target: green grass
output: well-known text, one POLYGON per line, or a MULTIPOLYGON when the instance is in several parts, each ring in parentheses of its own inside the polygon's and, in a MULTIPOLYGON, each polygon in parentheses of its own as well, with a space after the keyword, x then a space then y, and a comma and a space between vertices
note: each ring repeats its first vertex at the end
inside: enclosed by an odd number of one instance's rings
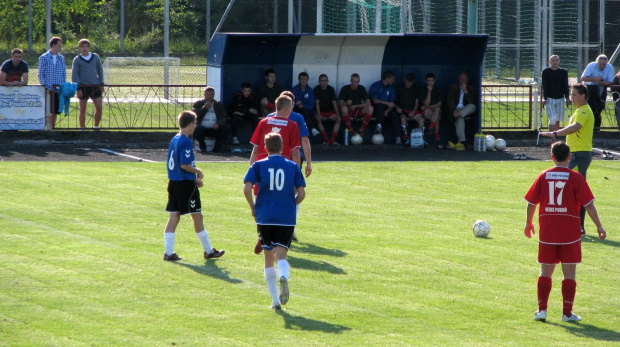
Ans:
POLYGON ((242 178, 248 163, 198 163, 206 174, 205 187, 201 189, 206 226, 214 246, 228 251, 222 259, 205 262, 189 217, 184 217, 179 225, 175 251, 185 259, 177 264, 162 262, 166 175, 164 164, 140 163, 0 162, 0 240, 0 345, 82 346, 87 345, 178 345, 266 346, 276 344, 351 346, 437 345, 538 346, 559 345, 600 346, 620 343, 620 301, 618 294, 620 261, 617 229, 620 219, 617 196, 620 186, 620 163, 595 161, 589 171, 589 182, 597 198, 597 207, 610 236, 605 242, 594 238, 591 221, 583 245, 584 263, 578 267, 578 290, 574 310, 585 319, 579 324, 561 323, 560 270, 555 275, 550 301, 550 317, 546 324, 531 321, 536 308, 537 242, 523 237, 525 204, 522 198, 537 174, 551 162, 457 162, 315 163, 299 218, 298 231, 302 243, 294 245, 288 256, 291 264, 291 300, 279 316, 268 308, 270 301, 263 279, 262 258, 251 253, 257 233, 242 193, 242 178), (487 219, 492 229, 489 239, 475 239, 470 228, 476 219, 487 219))

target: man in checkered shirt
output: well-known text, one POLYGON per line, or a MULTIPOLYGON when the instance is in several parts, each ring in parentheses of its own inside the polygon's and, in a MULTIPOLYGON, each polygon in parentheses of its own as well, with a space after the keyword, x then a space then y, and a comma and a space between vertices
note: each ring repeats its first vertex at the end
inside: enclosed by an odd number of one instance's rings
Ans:
POLYGON ((53 89, 55 85, 60 85, 66 82, 66 67, 65 58, 60 53, 62 46, 62 39, 58 37, 52 37, 49 42, 50 50, 39 57, 39 66, 38 75, 40 83, 45 86, 47 90, 51 91, 53 100, 52 104, 54 108, 51 112, 49 122, 49 129, 53 130, 55 123, 56 115, 60 113, 59 106, 59 96, 53 89))

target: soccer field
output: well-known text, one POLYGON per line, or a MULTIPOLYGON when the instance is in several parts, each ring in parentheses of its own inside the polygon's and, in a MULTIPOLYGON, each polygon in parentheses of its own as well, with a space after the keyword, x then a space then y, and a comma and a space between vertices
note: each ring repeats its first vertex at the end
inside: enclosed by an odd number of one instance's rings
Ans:
POLYGON ((618 193, 620 189, 620 162, 594 160, 587 174, 608 239, 599 241, 593 224, 588 218, 583 245, 583 263, 578 267, 575 312, 584 318, 579 324, 561 322, 561 270, 555 270, 547 323, 532 321, 536 309, 537 241, 523 237, 526 203, 522 198, 539 172, 552 164, 548 161, 496 162, 316 162, 298 218, 299 245, 294 243, 289 254, 291 299, 279 314, 272 310, 263 275, 263 257, 252 254, 256 229, 242 192, 246 162, 197 164, 205 173, 205 186, 201 190, 206 227, 214 247, 227 250, 221 259, 205 261, 189 216, 183 217, 177 229, 176 252, 184 259, 176 263, 162 262, 167 177, 165 163, 0 162, 0 233, 2 244, 0 259, 0 346, 207 346, 266 346, 292 344, 299 346, 475 346, 556 346, 608 346, 620 344, 620 253, 618 193), (474 238, 470 227, 477 218, 492 225, 489 239, 474 238))

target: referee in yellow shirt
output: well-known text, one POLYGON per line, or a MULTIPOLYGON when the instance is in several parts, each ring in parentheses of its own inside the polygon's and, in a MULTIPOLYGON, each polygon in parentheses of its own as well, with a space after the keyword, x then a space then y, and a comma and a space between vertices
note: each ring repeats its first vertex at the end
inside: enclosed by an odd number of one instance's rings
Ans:
MULTIPOLYGON (((569 165, 570 170, 577 167, 578 172, 586 179, 587 171, 592 160, 592 155, 594 122, 595 122, 593 113, 590 107, 587 103, 588 95, 588 89, 583 83, 573 85, 571 92, 571 99, 576 108, 569 121, 568 126, 553 132, 541 132, 541 135, 553 138, 554 140, 556 136, 566 136, 566 143, 570 146, 572 155, 569 165)), ((585 235, 584 223, 585 215, 585 209, 582 207, 580 212, 582 235, 585 235)))

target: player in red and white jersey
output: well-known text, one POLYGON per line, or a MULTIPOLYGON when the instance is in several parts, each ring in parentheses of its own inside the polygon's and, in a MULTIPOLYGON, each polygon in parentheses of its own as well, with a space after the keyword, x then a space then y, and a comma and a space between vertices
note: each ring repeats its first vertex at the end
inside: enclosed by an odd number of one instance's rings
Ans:
POLYGON ((298 125, 293 121, 289 119, 293 103, 291 99, 287 96, 279 96, 276 101, 276 113, 275 117, 268 117, 261 120, 256 128, 250 141, 254 145, 250 159, 250 166, 256 161, 268 157, 264 144, 264 137, 269 133, 275 132, 280 134, 283 140, 283 147, 282 156, 293 161, 299 165, 301 164, 299 151, 298 149, 301 145, 298 125))
POLYGON ((541 272, 537 282, 538 302, 539 309, 534 316, 534 320, 545 321, 547 317, 547 304, 552 285, 552 277, 556 264, 561 263, 564 278, 562 282, 563 310, 562 321, 578 321, 582 318, 571 312, 576 291, 576 265, 581 262, 581 238, 580 213, 581 205, 585 208, 597 228, 600 239, 605 239, 606 233, 600 221, 597 210, 594 204, 594 197, 584 177, 578 172, 568 169, 569 162, 571 158, 570 147, 562 141, 553 144, 551 148, 551 157, 556 167, 543 171, 538 177, 524 198, 528 203, 526 225, 524 231, 525 236, 529 238, 535 233, 533 218, 536 209, 536 205, 540 204, 539 215, 539 244, 538 261, 541 265, 541 272))
MULTIPOLYGON (((276 108, 276 114, 272 117, 267 117, 261 120, 256 128, 250 141, 254 145, 250 159, 250 166, 256 161, 264 159, 268 157, 265 145, 265 136, 270 133, 278 133, 282 137, 283 145, 282 156, 294 162, 299 166, 301 165, 300 150, 301 145, 299 128, 296 122, 288 118, 293 108, 293 100, 289 97, 285 95, 280 95, 276 100, 275 104, 276 108)), ((259 238, 254 248, 254 253, 259 254, 263 251, 259 233, 259 238)), ((256 196, 258 192, 258 186, 254 185, 254 195, 256 196)))

